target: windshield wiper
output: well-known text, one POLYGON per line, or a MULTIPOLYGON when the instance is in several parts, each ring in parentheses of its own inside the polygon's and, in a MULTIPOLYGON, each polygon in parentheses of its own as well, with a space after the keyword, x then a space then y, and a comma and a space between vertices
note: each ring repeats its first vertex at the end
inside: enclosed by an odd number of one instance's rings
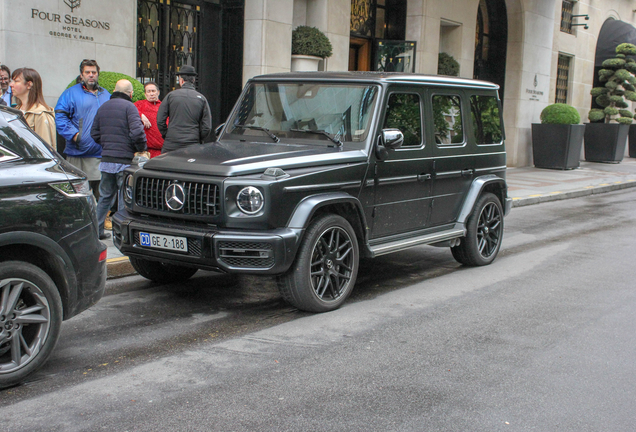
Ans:
POLYGON ((262 131, 264 132, 277 143, 280 142, 280 139, 268 129, 263 127, 251 125, 248 125, 234 124, 234 128, 237 128, 250 129, 262 131))
POLYGON ((338 147, 342 147, 344 145, 343 144, 338 137, 338 135, 333 135, 323 130, 298 129, 290 129, 290 131, 295 132, 299 132, 317 134, 323 135, 329 138, 330 140, 338 145, 338 147))

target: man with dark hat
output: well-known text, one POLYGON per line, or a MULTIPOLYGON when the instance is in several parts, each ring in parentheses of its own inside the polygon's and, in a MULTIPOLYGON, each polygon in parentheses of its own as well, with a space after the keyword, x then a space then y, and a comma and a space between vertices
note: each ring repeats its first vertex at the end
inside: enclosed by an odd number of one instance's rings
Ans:
POLYGON ((193 66, 187 65, 181 67, 178 73, 180 88, 171 92, 164 98, 157 115, 157 122, 158 128, 164 140, 162 154, 195 144, 201 144, 211 131, 211 115, 209 105, 205 97, 195 90, 194 84, 197 74, 193 66))

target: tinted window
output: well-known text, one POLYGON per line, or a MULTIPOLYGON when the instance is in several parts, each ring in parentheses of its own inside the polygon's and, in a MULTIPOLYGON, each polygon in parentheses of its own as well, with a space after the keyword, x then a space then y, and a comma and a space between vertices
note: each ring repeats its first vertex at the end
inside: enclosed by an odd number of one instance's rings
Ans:
POLYGON ((0 116, 0 145, 11 152, 16 154, 25 159, 52 159, 53 155, 46 145, 40 140, 20 118, 18 115, 8 112, 2 112, 0 116))
POLYGON ((502 135, 499 108, 497 99, 492 96, 486 96, 474 95, 470 97, 471 110, 471 114, 476 143, 479 144, 493 144, 502 142, 502 135))
POLYGON ((420 101, 419 95, 413 94, 392 93, 389 98, 384 128, 395 128, 401 130, 404 136, 404 142, 403 147, 414 146, 420 146, 422 143, 422 127, 420 101))
POLYGON ((435 130, 435 139, 437 144, 446 144, 461 143, 464 141, 463 130, 463 124, 461 106, 461 100, 459 96, 455 95, 435 95, 433 98, 433 114, 435 130))

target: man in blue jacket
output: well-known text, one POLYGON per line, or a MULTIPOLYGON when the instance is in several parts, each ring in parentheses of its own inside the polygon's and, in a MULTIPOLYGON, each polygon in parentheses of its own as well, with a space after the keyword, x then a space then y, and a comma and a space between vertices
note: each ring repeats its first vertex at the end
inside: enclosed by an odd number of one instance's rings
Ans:
POLYGON ((132 102, 133 88, 132 83, 125 79, 117 81, 113 94, 110 99, 100 107, 95 116, 90 133, 95 142, 102 147, 102 157, 99 166, 101 173, 101 180, 99 188, 99 201, 97 207, 97 218, 99 226, 99 238, 103 240, 109 238, 110 234, 104 232, 104 226, 107 214, 119 192, 118 211, 124 208, 124 202, 121 193, 124 171, 132 162, 135 152, 146 151, 146 136, 139 112, 132 102))
POLYGON ((90 134, 93 121, 99 107, 110 99, 110 93, 98 85, 98 81, 100 68, 95 60, 84 59, 80 65, 80 82, 64 91, 58 100, 55 110, 57 132, 66 140, 66 146, 64 152, 69 162, 86 173, 91 187, 96 198, 99 198, 98 188, 101 177, 99 166, 102 149, 93 139, 90 134))

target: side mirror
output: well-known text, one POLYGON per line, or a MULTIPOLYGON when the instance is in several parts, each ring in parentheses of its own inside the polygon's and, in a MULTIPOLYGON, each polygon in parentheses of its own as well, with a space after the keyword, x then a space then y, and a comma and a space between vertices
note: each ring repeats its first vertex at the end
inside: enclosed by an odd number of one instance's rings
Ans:
POLYGON ((398 129, 382 129, 382 142, 385 148, 395 149, 399 148, 403 145, 404 141, 404 136, 402 132, 398 129))

